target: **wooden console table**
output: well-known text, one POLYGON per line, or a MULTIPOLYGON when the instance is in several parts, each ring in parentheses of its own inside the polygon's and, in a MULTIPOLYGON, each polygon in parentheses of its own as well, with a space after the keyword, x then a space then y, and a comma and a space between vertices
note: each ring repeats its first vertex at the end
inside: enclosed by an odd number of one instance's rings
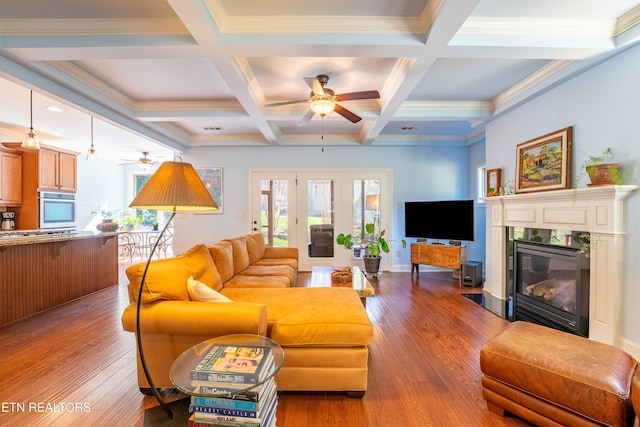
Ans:
MULTIPOLYGON (((466 262, 466 246, 441 245, 425 243, 411 243, 411 250, 412 278, 414 270, 419 274, 419 264, 456 269, 460 270, 462 265, 466 262)), ((459 273, 459 284, 462 285, 462 272, 459 273)))

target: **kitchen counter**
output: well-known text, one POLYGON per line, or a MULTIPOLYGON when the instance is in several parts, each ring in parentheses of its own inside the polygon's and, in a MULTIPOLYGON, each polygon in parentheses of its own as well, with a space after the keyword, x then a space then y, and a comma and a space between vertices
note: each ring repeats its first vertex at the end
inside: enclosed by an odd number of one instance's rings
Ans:
POLYGON ((0 295, 4 295, 0 302, 0 326, 16 321, 108 287, 118 285, 118 233, 69 232, 43 233, 36 230, 14 230, 0 232, 0 295))
POLYGON ((0 231, 0 247, 30 244, 37 244, 54 242, 102 237, 108 237, 117 236, 117 233, 77 232, 55 232, 32 230, 12 230, 10 231, 0 231))

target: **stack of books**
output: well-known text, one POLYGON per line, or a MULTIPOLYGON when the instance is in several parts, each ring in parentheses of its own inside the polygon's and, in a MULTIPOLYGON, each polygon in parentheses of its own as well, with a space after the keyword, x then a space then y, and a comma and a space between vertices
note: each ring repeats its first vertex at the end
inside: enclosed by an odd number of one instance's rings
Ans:
POLYGON ((270 347, 250 347, 222 345, 213 345, 203 356, 191 371, 191 383, 197 396, 192 396, 190 410, 189 427, 227 427, 231 426, 244 427, 271 427, 276 425, 277 389, 275 380, 271 378, 261 384, 274 368, 274 360, 270 347), (199 397, 203 395, 211 395, 211 397, 199 397))

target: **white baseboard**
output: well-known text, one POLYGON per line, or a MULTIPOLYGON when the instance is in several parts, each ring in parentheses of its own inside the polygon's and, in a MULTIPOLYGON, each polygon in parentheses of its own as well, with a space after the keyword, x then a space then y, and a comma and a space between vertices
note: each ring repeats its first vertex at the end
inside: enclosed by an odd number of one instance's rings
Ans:
POLYGON ((619 338, 619 348, 620 348, 628 353, 637 360, 640 360, 640 344, 632 341, 626 338, 619 338))

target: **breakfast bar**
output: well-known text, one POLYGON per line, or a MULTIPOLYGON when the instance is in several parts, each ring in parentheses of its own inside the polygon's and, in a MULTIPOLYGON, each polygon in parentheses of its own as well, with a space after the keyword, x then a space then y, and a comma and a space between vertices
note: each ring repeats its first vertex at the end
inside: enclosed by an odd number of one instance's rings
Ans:
POLYGON ((92 293, 118 283, 117 233, 102 233, 98 234, 90 232, 68 233, 46 233, 22 231, 0 233, 0 292, 2 303, 0 318, 0 326, 7 324, 92 293))

